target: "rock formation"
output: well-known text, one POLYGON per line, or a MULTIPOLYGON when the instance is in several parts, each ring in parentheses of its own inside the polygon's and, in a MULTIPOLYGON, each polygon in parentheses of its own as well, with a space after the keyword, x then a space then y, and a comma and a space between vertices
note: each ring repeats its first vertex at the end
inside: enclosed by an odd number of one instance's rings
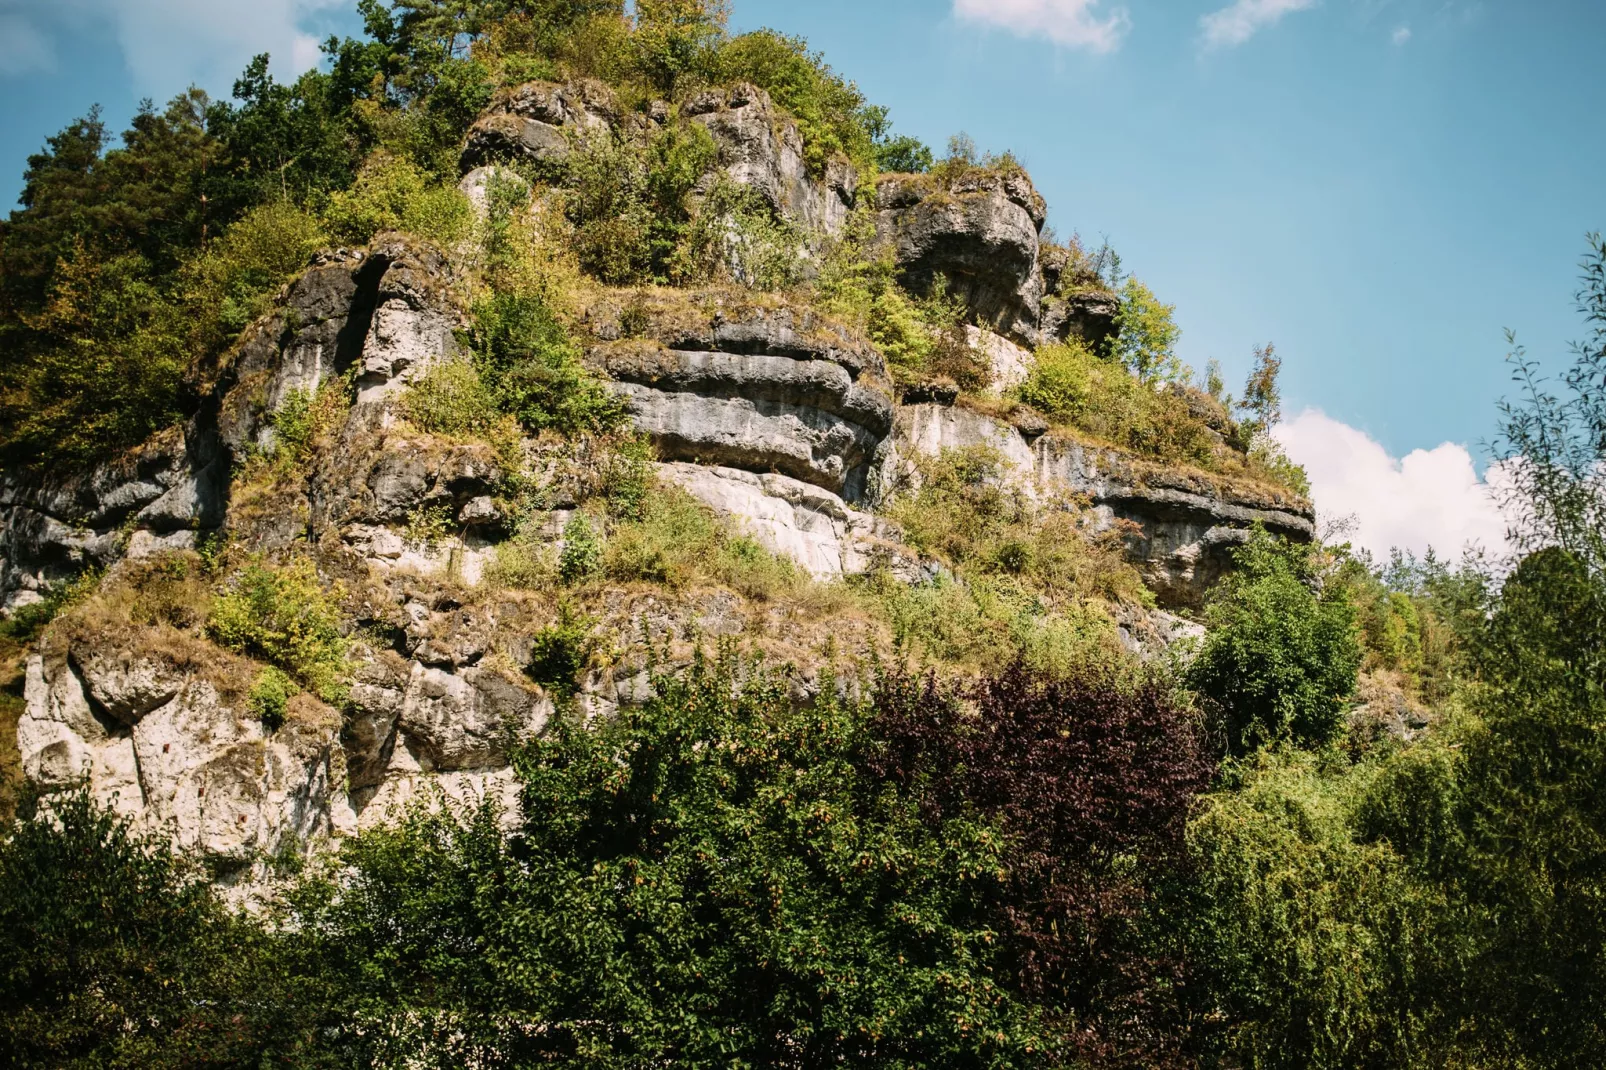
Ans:
MULTIPOLYGON (((302 694, 273 733, 247 707, 253 664, 160 622, 122 630, 81 623, 54 633, 29 662, 19 740, 28 777, 53 786, 88 772, 95 794, 182 845, 235 865, 357 830, 417 798, 495 798, 516 807, 509 748, 548 723, 561 697, 523 673, 535 635, 553 622, 522 600, 471 593, 517 525, 502 496, 505 459, 487 444, 423 436, 397 417, 401 390, 431 365, 462 358, 456 333, 468 321, 449 255, 389 234, 365 248, 320 254, 219 366, 200 376, 203 401, 189 422, 86 474, 6 473, 0 485, 0 601, 12 612, 89 568, 137 593, 141 564, 200 545, 221 531, 250 553, 313 547, 325 578, 342 583, 352 622, 350 691, 341 710, 302 694), (349 381, 352 397, 304 473, 270 486, 242 486, 237 475, 277 446, 276 415, 293 399, 349 381), (420 517, 438 517, 454 535, 443 548, 413 531, 420 517)), ((875 346, 802 303, 730 290, 619 292, 593 287, 575 325, 590 367, 608 378, 659 453, 658 472, 757 540, 822 579, 880 570, 906 583, 929 582, 941 569, 903 544, 898 528, 874 512, 889 488, 916 479, 916 458, 982 445, 997 451, 1011 480, 1044 503, 1087 512, 1095 526, 1121 527, 1129 554, 1164 606, 1195 607, 1254 523, 1297 540, 1313 536, 1311 505, 1290 494, 1155 465, 1119 451, 1052 434, 1039 416, 990 416, 939 390, 899 395, 875 346)), ((864 196, 906 282, 917 291, 943 279, 969 312, 969 335, 1006 387, 1030 371, 1030 347, 1074 334, 1098 342, 1114 329, 1116 302, 1106 291, 1063 291, 1063 257, 1039 244, 1046 206, 1023 172, 973 169, 957 177, 888 175, 866 191, 844 161, 811 174, 797 126, 751 85, 696 97, 680 113, 714 136, 725 176, 754 190, 776 215, 820 236, 838 232, 864 196)), ((626 116, 603 86, 533 83, 503 96, 469 133, 461 162, 482 202, 496 163, 517 160, 554 182, 582 139, 669 119, 663 108, 626 116)), ((692 638, 758 630, 786 651, 810 626, 725 594, 670 598, 619 591, 601 618, 607 628, 685 653, 692 638)), ((576 703, 594 717, 645 697, 651 685, 641 647, 632 647, 607 669, 587 673, 576 703)), ((555 471, 544 489, 549 513, 538 534, 554 552, 578 498, 555 471)), ((1166 635, 1187 628, 1164 617, 1166 635)))

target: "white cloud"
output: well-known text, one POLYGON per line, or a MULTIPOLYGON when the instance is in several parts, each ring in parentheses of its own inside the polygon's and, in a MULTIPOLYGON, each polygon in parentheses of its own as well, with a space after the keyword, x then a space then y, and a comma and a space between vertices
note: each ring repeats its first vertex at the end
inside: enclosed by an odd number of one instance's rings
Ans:
POLYGON ((1402 46, 1410 40, 1412 36, 1412 30, 1407 26, 1402 25, 1394 30, 1391 37, 1392 43, 1396 46, 1402 46))
POLYGON ((56 66, 56 57, 53 43, 34 23, 19 13, 0 12, 0 75, 11 76, 54 70, 56 66))
POLYGON ((1315 6, 1317 0, 1235 0, 1231 5, 1203 16, 1200 21, 1203 42, 1206 48, 1231 47, 1244 43, 1262 28, 1276 23, 1288 14, 1315 6))
POLYGON ((1323 523, 1353 517, 1354 527, 1347 538, 1385 560, 1392 547, 1423 554, 1431 545, 1442 557, 1455 558, 1470 543, 1496 554, 1505 553, 1507 524, 1491 492, 1491 481, 1498 488, 1502 473, 1498 466, 1490 470, 1487 480, 1480 480, 1467 447, 1447 442, 1429 450, 1418 449, 1399 460, 1366 433, 1309 408, 1273 432, 1291 458, 1305 467, 1311 479, 1313 496, 1323 523))
POLYGON ((1103 16, 1097 11, 1101 0, 954 0, 954 12, 960 18, 1002 26, 1022 36, 1043 36, 1060 45, 1101 53, 1111 52, 1118 48, 1132 25, 1125 7, 1115 7, 1103 16))
POLYGON ((51 61, 59 47, 88 26, 106 26, 118 42, 137 92, 162 101, 193 83, 225 96, 248 60, 258 52, 271 52, 276 75, 287 80, 318 62, 317 40, 303 29, 306 19, 322 10, 346 6, 347 0, 56 0, 39 6, 29 19, 0 12, 0 74, 19 74, 51 61), (33 56, 31 68, 22 62, 33 56))

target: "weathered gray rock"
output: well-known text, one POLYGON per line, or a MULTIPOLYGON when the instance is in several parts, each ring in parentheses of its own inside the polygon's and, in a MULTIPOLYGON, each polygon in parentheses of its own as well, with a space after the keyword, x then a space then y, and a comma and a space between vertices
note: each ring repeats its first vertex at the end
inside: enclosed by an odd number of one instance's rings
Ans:
POLYGON ((18 740, 26 775, 45 786, 70 784, 87 773, 92 793, 146 830, 168 834, 174 847, 241 864, 286 848, 298 849, 332 833, 332 804, 340 789, 338 716, 308 700, 279 732, 268 734, 257 720, 231 706, 208 679, 191 673, 176 692, 131 725, 106 725, 95 718, 76 664, 90 664, 98 692, 125 710, 139 707, 169 690, 171 681, 131 660, 126 671, 86 648, 67 657, 30 659, 26 680, 26 710, 18 725, 18 740))
POLYGON ((1038 341, 1044 285, 1038 259, 1039 235, 1047 209, 1024 173, 977 170, 951 182, 934 175, 886 175, 877 186, 878 232, 891 245, 904 283, 918 293, 929 293, 939 275, 947 282, 949 293, 965 302, 976 325, 1028 345, 1038 341))
POLYGON ((1081 289, 1062 295, 1049 290, 1042 302, 1039 324, 1039 337, 1041 345, 1064 341, 1072 337, 1080 338, 1097 350, 1118 332, 1120 298, 1112 292, 1096 289, 1081 289))
POLYGON ((637 428, 651 435, 663 458, 783 474, 819 486, 852 502, 864 496, 872 461, 891 428, 893 406, 882 378, 883 365, 874 351, 818 317, 786 308, 696 308, 634 310, 637 338, 621 338, 623 313, 611 307, 594 309, 589 321, 594 335, 606 340, 589 351, 588 362, 614 379, 615 389, 628 399, 637 428))
POLYGON ((965 328, 967 343, 984 356, 991 376, 991 387, 1001 392, 1006 391, 1024 382, 1031 372, 1034 364, 1034 357, 1030 351, 990 331, 968 325, 965 328))
POLYGON ((1128 555, 1164 606, 1198 606, 1205 592, 1232 567, 1231 551, 1246 541, 1251 527, 1258 522, 1274 533, 1302 543, 1315 537, 1314 517, 1310 503, 1293 495, 1268 489, 1212 482, 1205 477, 1144 464, 1123 453, 1044 435, 1029 443, 1018 427, 964 408, 919 404, 899 408, 892 449, 881 476, 884 486, 908 485, 916 476, 909 459, 917 455, 936 456, 949 449, 984 447, 995 450, 1007 479, 1043 498, 1087 498, 1105 526, 1120 520, 1133 522, 1126 541, 1128 555))
POLYGON ((778 217, 795 222, 807 230, 838 234, 853 207, 858 177, 846 160, 831 161, 820 176, 811 175, 804 154, 804 141, 796 123, 776 108, 766 92, 748 83, 725 90, 707 91, 684 104, 681 113, 708 129, 720 149, 720 164, 731 181, 754 190, 778 217))
POLYGON ((897 527, 884 520, 852 509, 839 497, 812 484, 777 474, 757 474, 732 468, 673 462, 658 466, 662 479, 681 487, 771 551, 791 558, 817 578, 828 579, 864 573, 880 567, 914 582, 930 578, 931 569, 900 543, 897 527))
POLYGON ((566 84, 535 82, 519 86, 501 98, 471 127, 459 162, 464 174, 497 161, 521 161, 554 178, 561 177, 577 142, 588 135, 603 133, 618 125, 622 118, 612 91, 603 84, 587 80, 566 84))
POLYGON ((74 651, 72 660, 89 696, 100 709, 120 723, 132 726, 152 711, 174 699, 184 688, 188 674, 175 668, 159 657, 145 655, 134 649, 104 646, 92 649, 74 651))
POLYGON ((0 475, 0 609, 9 611, 39 599, 47 586, 65 581, 90 568, 108 569, 122 557, 131 540, 145 534, 165 538, 178 533, 215 528, 222 522, 225 498, 221 467, 213 463, 194 468, 209 456, 204 435, 192 428, 192 434, 170 427, 130 452, 85 472, 67 473, 12 471, 0 475), (200 439, 192 450, 190 439, 200 439))

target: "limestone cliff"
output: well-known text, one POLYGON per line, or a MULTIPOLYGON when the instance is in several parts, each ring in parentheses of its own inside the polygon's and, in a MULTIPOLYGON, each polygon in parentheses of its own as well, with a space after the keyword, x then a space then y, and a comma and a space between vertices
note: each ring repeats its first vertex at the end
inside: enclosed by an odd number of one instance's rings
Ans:
MULTIPOLYGON (((356 831, 426 794, 517 802, 508 756, 520 737, 543 729, 567 695, 528 671, 536 636, 559 620, 555 603, 484 581, 514 532, 556 554, 584 492, 549 440, 530 435, 510 454, 485 442, 420 433, 401 411, 405 387, 430 368, 462 358, 468 302, 454 253, 388 234, 367 247, 320 254, 217 368, 196 372, 200 403, 187 423, 87 472, 8 471, 0 485, 0 599, 12 611, 85 570, 102 570, 105 599, 137 600, 173 580, 162 562, 225 541, 245 554, 308 554, 339 593, 351 643, 349 684, 337 705, 300 694, 276 731, 251 712, 246 691, 258 667, 170 615, 96 608, 51 631, 26 665, 26 708, 18 734, 27 776, 45 786, 88 775, 97 795, 179 843, 246 870, 257 860, 356 831), (300 468, 268 481, 246 478, 282 434, 275 413, 333 383, 343 402, 300 468), (515 516, 506 493, 512 463, 539 474, 539 517, 515 516)), ((589 368, 607 379, 656 450, 658 478, 687 491, 730 525, 824 580, 873 572, 915 585, 943 574, 942 563, 913 550, 878 509, 895 489, 919 480, 919 459, 974 446, 996 451, 1008 483, 1051 508, 1077 512, 1090 531, 1115 530, 1162 606, 1195 607, 1254 523, 1297 540, 1313 536, 1311 504, 1276 488, 1162 465, 1073 435, 1000 400, 900 390, 875 344, 799 298, 721 288, 625 291, 590 286, 571 316, 589 368)), ((1106 292, 1063 293, 1061 253, 1039 242, 1047 208, 1023 172, 974 169, 953 179, 892 175, 864 185, 843 161, 811 173, 798 129, 758 88, 738 85, 682 104, 678 120, 705 126, 719 147, 718 169, 821 248, 863 209, 913 291, 944 278, 967 310, 970 341, 992 362, 995 384, 1019 382, 1036 346, 1074 334, 1097 343, 1114 331, 1116 299, 1106 292)), ((652 658, 673 666, 701 641, 731 635, 797 665, 805 693, 826 639, 852 654, 876 648, 874 628, 848 615, 828 622, 731 591, 617 586, 588 609, 610 655, 581 668, 576 707, 596 717, 647 695, 652 658)), ((561 183, 565 161, 585 137, 676 121, 664 106, 627 114, 601 85, 534 83, 507 94, 472 128, 462 153, 466 193, 484 195, 489 166, 520 161, 531 181, 561 183)), ((1175 620, 1128 606, 1128 631, 1176 631, 1175 620)))

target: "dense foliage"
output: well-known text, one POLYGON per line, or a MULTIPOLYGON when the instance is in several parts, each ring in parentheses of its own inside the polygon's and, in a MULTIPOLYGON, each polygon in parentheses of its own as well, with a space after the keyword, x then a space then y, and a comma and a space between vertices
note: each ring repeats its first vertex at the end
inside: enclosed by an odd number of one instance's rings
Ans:
MULTIPOLYGON (((566 290, 719 281, 765 289, 795 287, 879 346, 900 389, 959 388, 975 406, 1033 407, 1058 426, 1157 460, 1301 489, 1304 477, 1275 447, 1280 356, 1265 345, 1238 400, 1211 371, 1199 390, 1177 358, 1173 311, 1103 251, 1064 245, 1060 299, 1083 287, 1118 294, 1121 331, 1109 344, 1045 346, 1013 396, 998 398, 945 283, 911 295, 862 203, 840 240, 807 250, 756 194, 717 179, 713 141, 676 111, 702 90, 752 81, 800 123, 808 167, 927 172, 932 183, 1017 164, 958 137, 939 161, 798 40, 770 31, 730 36, 725 4, 694 0, 361 0, 364 37, 328 42, 324 67, 283 86, 254 60, 224 103, 192 91, 138 114, 117 147, 93 111, 30 158, 20 210, 0 227, 0 454, 7 465, 93 462, 193 413, 239 337, 318 248, 398 229, 462 254, 473 276, 459 359, 435 366, 399 397, 400 433, 489 444, 500 468, 494 503, 510 529, 484 573, 488 591, 548 595, 556 610, 508 670, 541 685, 561 711, 543 736, 515 741, 518 812, 425 804, 301 873, 294 851, 266 859, 288 890, 256 915, 227 907, 201 859, 173 858, 83 791, 0 797, 0 1063, 22 1066, 466 1066, 1467 1067, 1560 1068, 1606 1064, 1606 487, 1606 244, 1592 237, 1579 302, 1592 331, 1558 389, 1517 349, 1522 396, 1503 415, 1520 557, 1497 568, 1287 545, 1255 531, 1209 599, 1194 656, 1142 662, 1127 649, 1149 596, 1122 556, 1123 525, 1101 534, 1011 488, 993 451, 949 451, 880 488, 906 543, 942 566, 918 584, 881 572, 826 588, 678 491, 653 486, 650 450, 582 359, 566 290), (752 605, 805 596, 883 626, 898 655, 956 675, 863 665, 809 675, 720 655, 653 678, 650 702, 599 723, 580 718, 575 684, 614 654, 586 607, 609 584, 720 585, 752 605), (668 103, 640 138, 598 134, 575 144, 555 192, 536 170, 492 184, 484 220, 455 185, 464 132, 497 93, 529 79, 600 78, 629 113, 668 103), (557 549, 531 464, 562 468, 574 498, 557 549)), ((302 689, 344 703, 352 650, 374 641, 311 561, 207 545, 197 554, 123 566, 93 601, 96 576, 56 586, 0 626, 0 724, 16 724, 25 652, 57 613, 224 647, 253 659, 234 697, 272 732, 292 722, 302 689)), ((232 506, 308 475, 351 387, 338 376, 315 392, 292 392, 269 419, 273 444, 245 459, 232 506)), ((455 517, 432 505, 407 524, 410 543, 435 540, 455 517)), ((13 732, 0 738, 0 782, 19 764, 13 732)))
POLYGON ((1355 688, 1362 652, 1354 624, 1354 611, 1342 586, 1326 584, 1309 550, 1286 546, 1259 530, 1234 554, 1235 570, 1214 589, 1206 615, 1210 630, 1187 677, 1220 719, 1220 727, 1229 749, 1238 754, 1284 737, 1302 746, 1319 746, 1333 740, 1341 730, 1345 703, 1355 688))

